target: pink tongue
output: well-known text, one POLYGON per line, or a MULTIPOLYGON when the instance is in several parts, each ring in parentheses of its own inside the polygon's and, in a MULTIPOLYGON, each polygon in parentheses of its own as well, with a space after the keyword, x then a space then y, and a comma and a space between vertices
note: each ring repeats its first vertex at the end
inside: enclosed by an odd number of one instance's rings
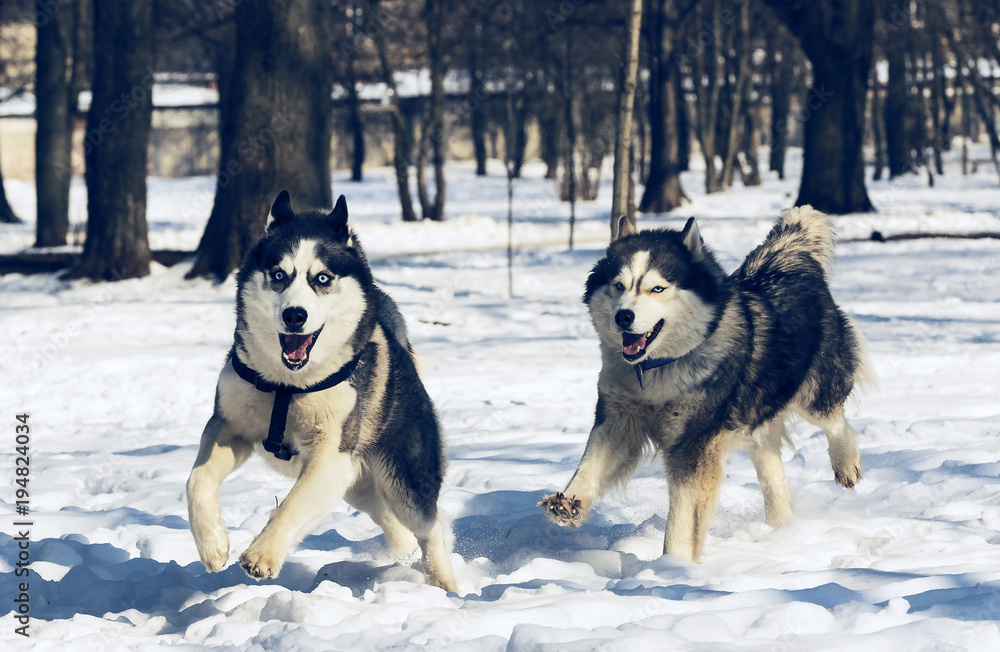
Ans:
POLYGON ((313 336, 312 334, 309 335, 284 335, 283 351, 288 358, 295 361, 301 360, 305 358, 307 354, 307 349, 312 340, 313 336))
POLYGON ((645 347, 646 341, 646 334, 638 335, 630 333, 622 333, 623 347, 623 353, 626 355, 635 355, 645 347))

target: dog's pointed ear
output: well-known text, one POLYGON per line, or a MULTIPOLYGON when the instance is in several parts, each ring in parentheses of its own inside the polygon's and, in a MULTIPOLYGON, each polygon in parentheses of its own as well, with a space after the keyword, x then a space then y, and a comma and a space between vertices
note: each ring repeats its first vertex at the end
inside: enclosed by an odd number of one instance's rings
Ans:
POLYGON ((295 214, 291 206, 289 192, 284 188, 277 196, 272 204, 266 226, 266 230, 270 230, 273 226, 282 224, 294 218, 295 214))
POLYGON ((346 199, 344 195, 340 195, 332 211, 328 214, 327 218, 333 231, 335 237, 339 240, 346 240, 349 238, 348 219, 348 211, 346 199))
POLYGON ((694 217, 690 217, 687 221, 682 231, 682 236, 684 244, 691 254, 694 259, 698 259, 702 257, 703 247, 703 243, 699 228, 694 217))
POLYGON ((616 239, 625 237, 629 235, 632 235, 638 232, 635 224, 633 221, 629 220, 627 215, 623 214, 618 218, 617 225, 617 234, 616 239))

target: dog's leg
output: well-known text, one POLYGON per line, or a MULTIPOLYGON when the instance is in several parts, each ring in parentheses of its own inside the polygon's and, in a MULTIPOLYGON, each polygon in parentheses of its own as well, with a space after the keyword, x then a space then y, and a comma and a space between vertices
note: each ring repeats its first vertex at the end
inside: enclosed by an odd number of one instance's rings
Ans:
POLYGON ((617 484, 623 483, 629 479, 642 458, 646 436, 640 425, 626 419, 610 419, 595 425, 591 432, 584 454, 572 479, 563 492, 547 496, 539 504, 551 521, 561 526, 570 526, 573 530, 590 517, 591 506, 604 491, 617 484))
POLYGON ((353 482, 355 474, 354 464, 349 454, 328 450, 321 444, 315 448, 311 456, 305 461, 301 474, 283 501, 272 513, 266 526, 240 558, 240 565, 250 575, 258 579, 265 579, 277 577, 289 551, 327 514, 342 501, 347 490, 353 482))
POLYGON ((426 580, 428 584, 439 587, 449 592, 457 593, 458 592, 450 557, 450 553, 444 535, 444 528, 438 518, 433 523, 429 529, 418 528, 415 533, 422 552, 423 562, 425 568, 426 580))
POLYGON ((229 548, 228 532, 221 516, 219 501, 219 490, 224 479, 243 463, 252 452, 252 444, 233 436, 226 421, 220 416, 215 415, 208 421, 202 435, 199 452, 186 486, 186 494, 190 527, 200 558, 208 571, 216 572, 222 569, 228 560, 229 548))
POLYGON ((405 554, 414 550, 417 546, 417 540, 411 531, 401 523, 377 488, 370 472, 365 471, 350 489, 346 497, 348 503, 357 509, 368 514, 385 533, 386 545, 393 554, 405 554))
POLYGON ((847 421, 842 406, 827 416, 810 413, 804 410, 795 410, 811 424, 822 429, 828 439, 830 460, 834 473, 836 483, 851 490, 862 477, 860 456, 856 446, 856 432, 847 421))
POLYGON ((770 423, 763 425, 753 435, 746 449, 754 465, 764 499, 765 515, 766 522, 773 527, 781 527, 792 520, 793 515, 789 505, 790 493, 788 482, 785 475, 780 450, 786 432, 783 420, 779 417, 770 423))
MULTIPOLYGON (((409 530, 415 538, 421 550, 427 583, 450 592, 458 592, 451 562, 450 553, 445 537, 445 530, 436 514, 436 504, 428 498, 424 503, 415 493, 403 489, 399 478, 395 477, 389 467, 373 465, 372 474, 378 501, 389 507, 389 518, 409 530)), ((388 543, 389 535, 386 529, 388 543)))
POLYGON ((711 519, 714 513, 724 476, 724 452, 721 448, 721 436, 716 436, 706 449, 697 454, 699 458, 694 468, 684 468, 668 459, 666 472, 669 489, 669 507, 663 553, 698 563, 711 519))

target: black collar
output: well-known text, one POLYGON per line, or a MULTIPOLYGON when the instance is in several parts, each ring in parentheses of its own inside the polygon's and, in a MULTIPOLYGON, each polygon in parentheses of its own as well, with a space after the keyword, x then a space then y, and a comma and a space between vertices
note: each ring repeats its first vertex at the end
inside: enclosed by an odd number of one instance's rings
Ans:
POLYGON ((269 382, 262 378, 259 373, 249 367, 238 358, 235 349, 231 351, 230 361, 234 370, 238 376, 255 387, 259 391, 267 393, 275 392, 275 397, 268 429, 268 434, 263 443, 263 448, 280 460, 289 461, 296 453, 283 439, 290 401, 293 394, 321 391, 334 387, 350 377, 358 364, 364 349, 360 350, 350 361, 322 381, 304 388, 269 382))
POLYGON ((641 389, 644 389, 644 372, 653 369, 665 366, 677 360, 677 358, 664 357, 666 358, 648 358, 639 363, 634 365, 634 369, 641 389))

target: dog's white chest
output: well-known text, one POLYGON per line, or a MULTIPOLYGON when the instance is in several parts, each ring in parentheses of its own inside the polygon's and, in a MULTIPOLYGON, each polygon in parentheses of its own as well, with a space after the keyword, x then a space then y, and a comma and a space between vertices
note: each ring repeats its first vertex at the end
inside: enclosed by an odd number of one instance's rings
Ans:
MULTIPOLYGON (((339 446, 343 425, 354 406, 356 398, 355 390, 346 382, 332 388, 318 392, 293 395, 289 408, 283 437, 296 451, 307 451, 321 445, 339 446)), ((267 437, 275 398, 275 393, 262 392, 238 376, 227 366, 220 375, 218 390, 218 408, 222 415, 242 438, 260 443, 267 437)))

